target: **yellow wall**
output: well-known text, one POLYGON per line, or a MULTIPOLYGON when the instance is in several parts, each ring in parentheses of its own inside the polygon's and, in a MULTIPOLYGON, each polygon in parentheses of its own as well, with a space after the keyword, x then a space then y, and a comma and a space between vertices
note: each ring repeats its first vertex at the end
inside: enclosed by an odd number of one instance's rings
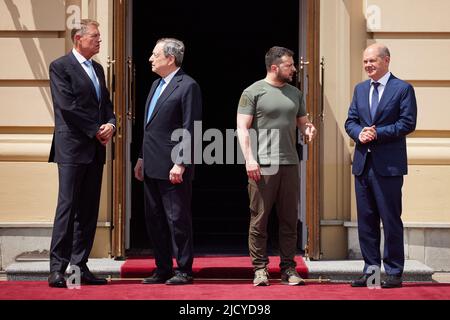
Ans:
POLYGON ((446 0, 423 1, 417 0, 408 1, 404 0, 395 1, 377 0, 369 0, 368 5, 368 13, 375 8, 379 12, 378 23, 368 24, 368 34, 374 39, 368 39, 368 43, 379 42, 386 44, 391 49, 391 72, 414 85, 418 102, 418 119, 416 131, 408 140, 409 174, 405 178, 403 193, 403 219, 407 222, 439 222, 444 223, 449 221, 450 202, 445 190, 450 174, 450 138, 450 123, 446 120, 450 103, 450 61, 446 57, 450 56, 450 23, 446 16, 450 9, 450 2, 446 0), (403 10, 407 9, 408 14, 394 14, 403 10))
POLYGON ((368 9, 367 13, 369 25, 368 31, 393 33, 396 32, 421 33, 426 32, 434 33, 439 32, 450 32, 450 21, 448 18, 448 12, 450 12, 450 2, 446 0, 430 0, 426 1, 420 0, 365 0, 368 9))
POLYGON ((324 259, 346 259, 347 240, 344 222, 350 219, 351 194, 350 183, 351 175, 349 163, 351 150, 349 140, 343 125, 347 116, 347 111, 351 98, 354 84, 361 81, 361 53, 366 43, 365 20, 363 14, 361 1, 321 0, 320 54, 325 60, 324 99, 324 109, 325 117, 321 134, 322 138, 321 201, 321 251, 324 259))
MULTIPOLYGON (((0 0, 0 97, 1 101, 0 116, 0 176, 2 180, 0 187, 0 225, 46 225, 53 223, 57 198, 58 179, 56 165, 47 163, 54 123, 48 73, 49 63, 72 49, 69 29, 71 21, 78 17, 95 19, 99 21, 102 34, 102 52, 95 58, 106 67, 107 56, 111 55, 112 21, 112 1, 80 0, 0 0)), ((104 169, 104 174, 98 230, 92 256, 103 257, 107 256, 109 251, 109 226, 111 207, 110 176, 111 158, 104 169)))
POLYGON ((367 78, 362 66, 362 54, 365 47, 374 42, 382 42, 391 49, 391 70, 396 76, 412 83, 415 88, 418 102, 418 119, 417 130, 408 140, 409 175, 405 177, 403 192, 403 218, 405 222, 436 223, 446 224, 450 219, 450 197, 446 196, 447 189, 446 185, 450 177, 450 124, 447 118, 450 101, 450 63, 447 58, 450 54, 450 23, 446 16, 450 9, 450 2, 446 0, 423 1, 419 0, 321 0, 321 55, 325 57, 325 118, 323 134, 322 211, 322 250, 324 258, 336 258, 335 252, 341 252, 344 230, 334 226, 332 232, 325 230, 330 228, 326 222, 333 220, 336 225, 342 220, 356 221, 356 213, 353 180, 350 172, 353 143, 347 136, 344 130, 344 125, 354 86, 367 78), (334 237, 336 242, 331 241, 328 237, 334 237))
MULTIPOLYGON (((375 40, 389 45, 392 55, 391 71, 399 77, 412 83, 416 90, 419 108, 417 132, 408 139, 409 175, 405 177, 404 194, 404 220, 410 222, 449 223, 450 203, 446 185, 450 178, 450 124, 447 120, 450 92, 450 21, 447 17, 450 7, 449 0, 321 0, 320 53, 325 59, 325 116, 322 133, 321 194, 321 247, 324 258, 344 258, 347 247, 345 221, 356 221, 356 216, 353 185, 350 169, 353 147, 343 128, 355 84, 365 79, 361 61, 364 48, 375 40)), ((67 31, 67 22, 79 11, 82 18, 92 18, 99 21, 103 40, 101 53, 96 58, 106 68, 107 57, 111 56, 112 32, 112 0, 0 0, 0 111, 0 175, 2 179, 0 186, 0 223, 52 222, 56 203, 57 189, 57 171, 55 165, 46 163, 53 125, 52 107, 48 79, 48 66, 51 61, 71 49, 71 43, 67 31)), ((105 169, 99 223, 108 223, 111 209, 110 159, 105 169)), ((97 235, 93 256, 105 256, 108 250, 109 234, 107 228, 101 228, 97 235)))

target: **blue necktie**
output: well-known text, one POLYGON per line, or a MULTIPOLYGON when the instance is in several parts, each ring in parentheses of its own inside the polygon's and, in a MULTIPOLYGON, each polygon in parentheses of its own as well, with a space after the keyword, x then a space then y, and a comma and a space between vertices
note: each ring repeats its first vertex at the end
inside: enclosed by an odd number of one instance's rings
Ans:
POLYGON ((372 120, 374 120, 377 109, 379 102, 379 97, 378 86, 381 84, 377 82, 373 82, 373 91, 372 95, 370 111, 372 120))
POLYGON ((88 74, 90 78, 94 85, 96 91, 97 97, 100 101, 100 87, 97 79, 95 73, 92 63, 90 60, 86 60, 84 63, 88 68, 88 74))
POLYGON ((153 95, 150 103, 148 109, 147 119, 147 123, 149 122, 153 111, 155 107, 159 97, 161 93, 162 88, 165 83, 164 79, 161 79, 161 80, 153 95))

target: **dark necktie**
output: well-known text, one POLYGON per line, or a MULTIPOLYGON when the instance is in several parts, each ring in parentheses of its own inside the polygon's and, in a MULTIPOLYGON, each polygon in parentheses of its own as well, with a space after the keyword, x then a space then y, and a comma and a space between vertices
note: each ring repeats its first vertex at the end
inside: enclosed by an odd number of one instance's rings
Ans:
POLYGON ((370 111, 372 120, 374 120, 377 109, 379 102, 379 97, 378 86, 381 84, 377 82, 373 82, 373 91, 371 100, 371 104, 370 111))

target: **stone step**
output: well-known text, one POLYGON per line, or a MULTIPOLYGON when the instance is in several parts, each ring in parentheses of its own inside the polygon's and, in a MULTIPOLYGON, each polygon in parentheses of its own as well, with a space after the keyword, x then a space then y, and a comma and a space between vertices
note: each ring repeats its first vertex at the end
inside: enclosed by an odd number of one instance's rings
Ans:
MULTIPOLYGON (((306 261, 306 265, 308 266, 309 274, 309 278, 313 279, 314 278, 330 279, 335 282, 345 282, 353 280, 361 276, 364 265, 364 261, 360 260, 347 260, 329 261, 322 260, 318 261, 306 261)), ((403 276, 403 280, 409 282, 425 282, 432 281, 432 277, 434 273, 434 270, 421 262, 414 260, 406 260, 403 276)), ((382 277, 386 274, 383 266, 381 270, 382 277)))
MULTIPOLYGON (((360 260, 349 260, 327 261, 323 260, 317 261, 308 261, 304 261, 309 269, 309 279, 329 279, 333 282, 348 282, 357 278, 361 275, 364 262, 360 260)), ((27 262, 17 262, 12 264, 6 268, 6 275, 8 280, 17 281, 46 281, 49 273, 49 261, 29 261, 27 262)), ((431 282, 434 270, 420 262, 415 260, 406 260, 403 278, 406 282, 431 282)), ((124 261, 116 261, 112 259, 90 259, 88 265, 91 271, 96 275, 115 279, 120 278, 120 270, 124 261)), ((384 270, 382 267, 382 275, 384 275, 384 270)))

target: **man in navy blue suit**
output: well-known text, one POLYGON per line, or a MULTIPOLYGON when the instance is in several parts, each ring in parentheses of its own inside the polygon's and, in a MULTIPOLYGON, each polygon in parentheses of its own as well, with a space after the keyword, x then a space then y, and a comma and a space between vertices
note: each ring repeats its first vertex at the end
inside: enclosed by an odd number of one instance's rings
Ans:
POLYGON ((155 259, 157 268, 152 276, 144 279, 143 284, 164 283, 170 285, 182 285, 192 283, 193 244, 191 208, 192 182, 194 171, 193 155, 194 121, 201 121, 202 101, 200 88, 196 81, 186 74, 181 68, 185 48, 183 42, 172 38, 165 38, 158 40, 150 58, 152 70, 161 77, 154 81, 150 90, 145 108, 144 119, 144 135, 141 154, 135 167, 135 177, 139 180, 144 182, 145 214, 148 232, 153 244, 155 259), (174 256, 177 262, 177 267, 174 271, 172 260, 174 256), (174 135, 182 137, 182 142, 173 140, 174 135))
POLYGON ((402 286, 402 276, 404 264, 403 224, 401 219, 402 207, 402 194, 403 176, 407 174, 407 161, 406 136, 416 129, 417 108, 414 88, 408 83, 397 78, 389 72, 390 53, 387 47, 381 44, 373 44, 364 51, 363 61, 365 70, 370 79, 360 83, 356 86, 345 124, 346 133, 356 142, 352 170, 355 177, 355 186, 357 207, 358 231, 361 251, 365 263, 362 277, 352 282, 352 287, 366 287, 371 274, 370 271, 381 267, 380 240, 381 236, 380 219, 383 225, 384 237, 384 243, 383 264, 388 277, 382 283, 382 288, 394 288, 402 286))
POLYGON ((80 267, 82 284, 99 285, 107 283, 106 279, 96 277, 88 270, 87 261, 93 245, 97 223, 103 170, 106 154, 106 145, 111 139, 115 130, 115 117, 112 104, 105 83, 105 75, 102 66, 90 58, 99 52, 101 40, 97 22, 92 20, 81 20, 79 28, 74 28, 71 33, 74 47, 68 54, 51 62, 49 73, 55 120, 55 126, 49 161, 58 163, 59 183, 58 201, 53 229, 50 252, 50 274, 48 281, 50 287, 66 287, 64 274, 69 263, 80 267))

